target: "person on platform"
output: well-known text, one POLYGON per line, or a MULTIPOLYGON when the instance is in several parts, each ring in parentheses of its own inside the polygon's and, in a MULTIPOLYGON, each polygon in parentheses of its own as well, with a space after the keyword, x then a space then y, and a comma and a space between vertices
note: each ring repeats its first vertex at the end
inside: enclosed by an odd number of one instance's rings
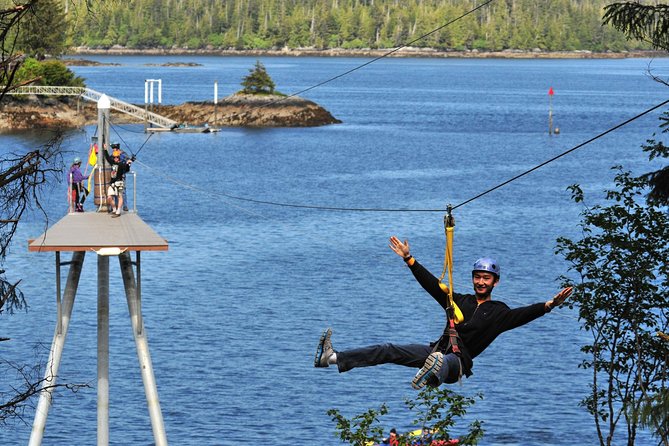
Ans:
POLYGON ((106 160, 111 164, 111 172, 110 185, 107 191, 108 208, 112 213, 112 217, 120 217, 124 204, 125 175, 130 169, 135 157, 127 158, 124 162, 121 158, 121 152, 119 143, 113 143, 111 156, 106 150, 103 150, 106 160))
POLYGON ((83 175, 80 169, 82 161, 79 157, 75 157, 69 171, 70 193, 70 212, 84 212, 83 205, 88 192, 84 186, 83 181, 87 179, 89 175, 83 175))

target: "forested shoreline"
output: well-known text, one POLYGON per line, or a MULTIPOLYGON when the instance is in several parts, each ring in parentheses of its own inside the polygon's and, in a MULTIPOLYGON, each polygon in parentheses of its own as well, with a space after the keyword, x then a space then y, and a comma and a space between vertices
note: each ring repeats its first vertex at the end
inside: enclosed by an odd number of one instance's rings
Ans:
POLYGON ((331 49, 354 50, 372 50, 389 49, 405 45, 445 52, 498 52, 509 50, 536 52, 571 52, 575 51, 620 52, 648 49, 646 44, 628 40, 610 26, 602 24, 603 7, 612 2, 608 0, 502 0, 492 1, 469 15, 463 16, 484 2, 473 0, 302 0, 233 0, 222 2, 215 0, 137 0, 90 3, 83 0, 74 0, 62 11, 69 25, 68 41, 69 47, 85 47, 91 49, 109 49, 113 47, 131 49, 283 51, 293 49, 326 50, 331 49))
POLYGON ((666 52, 646 50, 592 52, 587 50, 565 51, 516 50, 488 51, 471 50, 465 51, 444 51, 428 48, 403 48, 397 51, 393 49, 345 49, 337 48, 321 50, 310 48, 255 50, 160 48, 127 48, 118 45, 110 48, 97 48, 81 47, 73 48, 66 54, 71 57, 66 61, 66 65, 81 65, 98 64, 90 60, 75 58, 93 55, 120 56, 199 56, 203 56, 274 57, 345 57, 375 58, 385 56, 399 58, 480 58, 533 59, 609 59, 669 57, 666 52))

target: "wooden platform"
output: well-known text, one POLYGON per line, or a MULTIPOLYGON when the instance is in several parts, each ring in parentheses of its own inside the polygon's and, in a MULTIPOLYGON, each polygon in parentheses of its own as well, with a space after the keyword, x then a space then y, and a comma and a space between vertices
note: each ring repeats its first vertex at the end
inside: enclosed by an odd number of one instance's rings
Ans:
POLYGON ((125 213, 116 219, 106 212, 86 212, 68 214, 37 238, 29 241, 28 248, 30 252, 69 251, 95 251, 105 248, 118 248, 122 251, 168 251, 168 242, 160 236, 135 213, 125 213))

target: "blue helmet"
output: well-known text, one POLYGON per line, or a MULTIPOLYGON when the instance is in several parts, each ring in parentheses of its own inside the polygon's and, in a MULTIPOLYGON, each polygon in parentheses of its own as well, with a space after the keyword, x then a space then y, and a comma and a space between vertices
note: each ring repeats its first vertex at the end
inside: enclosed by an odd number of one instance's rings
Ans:
POLYGON ((499 280, 500 274, 500 268, 498 263, 492 258, 485 257, 477 260, 474 264, 472 272, 473 273, 477 271, 482 271, 491 273, 495 275, 499 280))

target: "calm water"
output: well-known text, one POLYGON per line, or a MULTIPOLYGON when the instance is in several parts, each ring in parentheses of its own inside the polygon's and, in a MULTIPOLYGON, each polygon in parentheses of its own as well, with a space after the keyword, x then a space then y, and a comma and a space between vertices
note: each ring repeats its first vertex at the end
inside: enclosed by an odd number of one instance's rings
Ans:
MULTIPOLYGON (((413 417, 405 411, 403 400, 415 394, 410 387, 413 370, 391 365, 340 373, 312 368, 315 345, 324 327, 333 326, 335 349, 381 342, 426 342, 436 338, 444 326, 441 309, 421 290, 401 261, 386 246, 390 234, 409 239, 415 256, 438 275, 441 271, 444 244, 441 212, 378 212, 324 211, 256 204, 230 196, 277 202, 349 208, 444 209, 447 203, 457 204, 566 150, 667 99, 669 91, 645 75, 649 65, 659 75, 669 75, 669 60, 383 60, 303 95, 330 110, 344 124, 310 129, 227 129, 215 134, 155 134, 147 143, 141 125, 113 125, 113 137, 134 153, 146 142, 135 165, 139 186, 137 203, 141 217, 170 242, 170 251, 142 255, 144 315, 168 439, 174 445, 289 444, 338 445, 327 409, 336 408, 349 417, 386 402, 392 412, 383 420, 387 428, 410 429, 413 417), (558 136, 548 136, 549 86, 555 89, 552 105, 558 136)), ((658 167, 648 162, 638 147, 658 129, 656 111, 511 184, 456 210, 455 289, 470 291, 469 265, 482 254, 499 258, 503 276, 494 296, 515 306, 548 300, 557 290, 556 276, 567 272, 567 264, 553 253, 557 236, 578 236, 579 207, 571 202, 566 186, 580 182, 593 204, 611 184, 610 166, 618 162, 639 173, 658 167)), ((574 313, 564 309, 502 336, 476 361, 473 377, 453 389, 466 395, 483 394, 466 420, 481 419, 487 432, 482 445, 537 445, 596 444, 593 420, 578 404, 588 390, 589 374, 578 367, 587 333, 581 332, 574 313)), ((239 82, 256 61, 252 58, 180 57, 95 57, 120 66, 73 68, 91 88, 130 102, 144 103, 144 79, 162 78, 164 103, 213 99, 215 80, 221 97, 239 89, 239 82), (163 62, 199 62, 201 67, 161 68, 163 62)), ((87 255, 60 370, 62 382, 91 383, 91 389, 58 395, 49 414, 44 445, 96 444, 96 260, 87 255)), ((1 318, 0 333, 14 338, 2 344, 2 357, 22 363, 46 357, 56 319, 54 255, 27 253, 26 240, 42 233, 44 223, 37 214, 23 224, 5 266, 11 277, 21 278, 31 311, 1 318)), ((151 445, 153 439, 118 265, 112 260, 110 345, 111 443, 115 445, 151 445)), ((365 59, 269 58, 261 59, 280 90, 292 94, 360 65, 365 59)), ((34 413, 27 412, 27 424, 2 427, 0 445, 26 445, 34 413)), ((45 134, 2 135, 2 150, 26 150, 43 141, 45 134)), ((70 134, 66 145, 72 156, 84 156, 95 126, 70 134)), ((45 199, 51 222, 65 213, 65 185, 59 185, 45 199)), ((1 389, 15 382, 13 376, 2 376, 1 389)), ((637 444, 652 444, 642 433, 637 444)))

